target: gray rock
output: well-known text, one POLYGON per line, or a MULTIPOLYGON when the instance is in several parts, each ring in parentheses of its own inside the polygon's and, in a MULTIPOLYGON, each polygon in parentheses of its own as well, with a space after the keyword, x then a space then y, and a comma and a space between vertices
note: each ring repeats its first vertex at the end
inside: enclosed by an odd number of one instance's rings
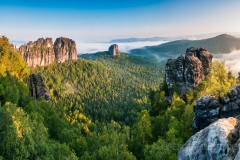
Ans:
POLYGON ((220 118, 225 118, 238 116, 240 113, 240 101, 239 96, 240 92, 238 92, 239 88, 239 85, 230 88, 228 93, 226 94, 224 98, 219 100, 219 98, 218 97, 210 96, 209 95, 199 98, 196 103, 196 106, 194 106, 195 117, 193 121, 193 127, 194 133, 195 133, 203 129, 220 118))
POLYGON ((175 78, 177 87, 179 88, 181 98, 182 96, 183 98, 186 93, 186 83, 184 75, 185 63, 185 58, 182 54, 181 56, 177 58, 176 63, 176 71, 175 78))
POLYGON ((185 56, 182 55, 175 60, 177 61, 175 61, 171 59, 168 60, 165 68, 166 76, 166 80, 168 87, 168 93, 167 98, 170 104, 172 99, 173 91, 173 85, 175 81, 177 86, 180 92, 180 96, 184 99, 186 99, 185 97, 186 93, 188 90, 196 88, 200 82, 204 79, 208 72, 210 65, 212 62, 212 55, 205 49, 201 48, 197 48, 191 47, 186 50, 186 52, 185 56))
POLYGON ((185 71, 184 73, 186 82, 186 86, 187 90, 192 89, 193 89, 200 83, 203 78, 204 80, 205 75, 204 75, 201 61, 196 57, 195 58, 194 53, 188 52, 187 54, 186 52, 185 65, 185 71))
POLYGON ((198 99, 196 105, 195 107, 194 105, 195 118, 193 124, 194 133, 195 133, 203 129, 213 122, 217 120, 218 120, 220 106, 219 108, 219 101, 213 96, 209 95, 198 99))
POLYGON ((240 158, 240 154, 239 150, 240 146, 238 142, 237 143, 239 136, 239 118, 235 118, 231 117, 230 118, 220 119, 212 124, 206 128, 195 134, 182 146, 178 154, 178 160, 216 160, 235 159, 233 158, 238 159, 240 158))
POLYGON ((31 74, 31 75, 29 79, 29 84, 30 88, 29 95, 35 98, 35 99, 39 99, 42 98, 46 100, 47 101, 51 100, 50 99, 50 96, 46 88, 46 86, 44 82, 43 78, 40 73, 36 74, 31 74))

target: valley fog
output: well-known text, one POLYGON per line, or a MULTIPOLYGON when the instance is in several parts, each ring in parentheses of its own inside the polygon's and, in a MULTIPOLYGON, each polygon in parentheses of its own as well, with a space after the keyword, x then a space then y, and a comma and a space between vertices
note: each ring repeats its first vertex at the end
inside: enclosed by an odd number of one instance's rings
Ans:
POLYGON ((227 70, 231 70, 235 76, 238 76, 238 72, 240 72, 240 50, 235 50, 230 53, 224 54, 212 54, 214 58, 214 59, 218 60, 222 62, 223 61, 225 61, 225 65, 227 70))
MULTIPOLYGON (((94 53, 103 51, 107 51, 109 47, 110 46, 115 43, 106 42, 76 42, 78 54, 94 53)), ((118 43, 115 44, 118 44, 119 51, 127 53, 132 49, 141 48, 147 46, 153 46, 158 45, 169 42, 167 41, 147 41, 143 42, 136 42, 118 43)))
MULTIPOLYGON (((237 77, 239 70, 240 72, 240 65, 239 60, 240 62, 240 50, 235 50, 230 53, 226 53, 222 54, 212 53, 214 59, 217 60, 221 61, 225 61, 226 69, 228 70, 232 70, 233 74, 237 77)), ((103 51, 107 51, 110 45, 114 44, 113 43, 107 42, 84 42, 76 41, 77 51, 78 54, 94 53, 103 51)), ((169 42, 171 41, 145 41, 143 42, 135 42, 117 43, 120 51, 122 52, 129 53, 130 50, 138 48, 142 48, 146 46, 153 46, 158 45, 169 42)), ((165 64, 168 58, 174 58, 174 59, 178 57, 178 55, 172 55, 161 53, 160 55, 155 53, 152 53, 146 50, 146 52, 150 55, 154 56, 160 63, 165 64)), ((24 41, 13 41, 15 40, 9 42, 13 43, 17 48, 19 47, 23 44, 24 44, 28 43, 24 41)), ((196 38, 194 39, 198 39, 200 38, 196 38)), ((180 54, 184 54, 186 53, 182 53, 180 54)))

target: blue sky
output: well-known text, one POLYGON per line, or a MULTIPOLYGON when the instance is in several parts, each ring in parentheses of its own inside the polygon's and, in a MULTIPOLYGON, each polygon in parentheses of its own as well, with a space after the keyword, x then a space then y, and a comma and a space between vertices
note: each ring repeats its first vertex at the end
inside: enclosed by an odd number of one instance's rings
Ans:
POLYGON ((221 33, 240 32, 240 1, 238 0, 150 0, 120 0, 69 0, 59 1, 51 0, 43 0, 39 1, 35 0, 4 0, 4 2, 0 2, 0 35, 5 35, 11 39, 18 40, 35 40, 40 37, 58 37, 63 36, 84 41, 103 41, 112 39, 134 37, 172 36, 200 34, 213 33, 221 33))

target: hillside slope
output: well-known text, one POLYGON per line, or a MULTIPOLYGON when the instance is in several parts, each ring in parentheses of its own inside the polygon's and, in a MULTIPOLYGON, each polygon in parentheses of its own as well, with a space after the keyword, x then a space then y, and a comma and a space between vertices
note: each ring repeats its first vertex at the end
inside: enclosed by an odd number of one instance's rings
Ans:
POLYGON ((136 115, 140 111, 149 107, 149 104, 147 98, 149 88, 157 88, 162 80, 163 73, 162 73, 160 68, 149 63, 147 64, 142 58, 133 56, 123 55, 119 57, 103 56, 98 57, 97 62, 86 60, 79 58, 77 61, 69 63, 58 64, 42 67, 36 67, 33 72, 41 72, 49 88, 50 94, 59 110, 64 110, 70 122, 77 121, 81 122, 78 118, 74 118, 77 113, 82 113, 94 121, 97 120, 101 122, 110 122, 112 119, 121 124, 125 124, 130 125, 134 123, 136 115))
POLYGON ((173 55, 178 54, 185 53, 186 49, 186 48, 193 47, 202 47, 206 49, 210 52, 214 54, 217 53, 229 53, 233 50, 239 50, 240 48, 240 38, 237 38, 233 36, 225 34, 223 34, 218 36, 211 38, 200 40, 179 40, 170 42, 155 46, 149 46, 142 48, 131 50, 130 53, 134 55, 148 56, 152 57, 156 55, 164 57, 170 57, 173 55))

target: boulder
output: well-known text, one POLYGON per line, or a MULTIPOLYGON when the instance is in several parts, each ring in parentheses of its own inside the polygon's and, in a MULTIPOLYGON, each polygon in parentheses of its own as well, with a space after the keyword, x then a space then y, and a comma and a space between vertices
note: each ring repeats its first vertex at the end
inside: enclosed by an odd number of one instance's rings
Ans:
POLYGON ((240 120, 238 116, 237 118, 229 117, 231 118, 226 118, 220 119, 209 126, 193 135, 181 148, 178 154, 178 160, 201 160, 208 159, 217 160, 234 159, 239 160, 240 156, 240 151, 239 153, 240 145, 238 139, 239 141, 239 128, 240 130, 239 124, 240 120))

